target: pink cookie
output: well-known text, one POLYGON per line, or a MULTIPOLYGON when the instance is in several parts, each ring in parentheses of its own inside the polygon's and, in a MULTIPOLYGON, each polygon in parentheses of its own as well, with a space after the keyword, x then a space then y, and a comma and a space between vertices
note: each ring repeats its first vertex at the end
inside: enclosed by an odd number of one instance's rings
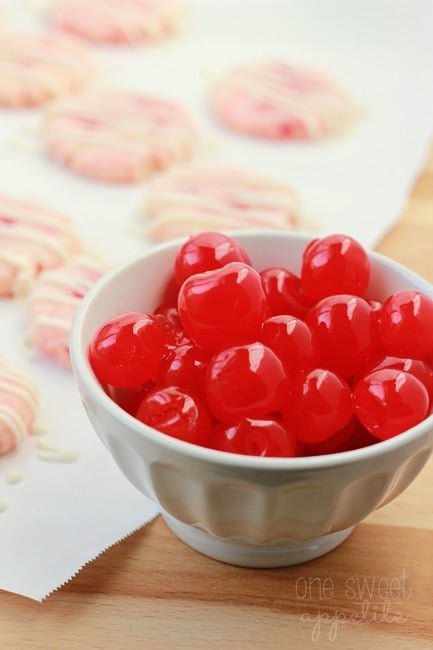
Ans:
POLYGON ((53 268, 61 264, 71 255, 81 251, 81 242, 70 220, 66 217, 43 206, 14 198, 0 195, 0 296, 14 296, 26 294, 36 274, 45 269, 53 268))
POLYGON ((7 364, 4 358, 0 354, 0 456, 15 449, 27 436, 30 432, 34 423, 39 403, 37 387, 33 379, 23 372, 7 364))
POLYGON ((14 108, 23 108, 37 106, 82 89, 93 78, 94 67, 91 59, 83 45, 69 37, 61 34, 15 33, 0 33, 0 106, 14 108))
POLYGON ((247 66, 241 66, 228 70, 211 88, 209 97, 210 107, 215 117, 221 122, 232 129, 255 136, 273 140, 289 140, 293 139, 306 140, 320 138, 344 129, 353 115, 353 108, 343 91, 330 79, 320 72, 279 62, 269 62, 247 66))
POLYGON ((178 9, 176 0, 60 0, 56 4, 53 11, 53 20, 56 27, 92 42, 119 44, 155 40, 171 32, 176 28, 178 21, 178 9))
POLYGON ((41 273, 36 282, 29 297, 28 307, 29 327, 29 342, 36 347, 45 355, 53 359, 65 368, 70 368, 69 345, 69 333, 73 318, 82 298, 93 285, 108 269, 108 265, 102 263, 86 257, 77 257, 57 269, 41 273))
POLYGON ((123 183, 141 182, 154 172, 162 170, 176 162, 191 158, 194 150, 196 139, 195 131, 188 117, 178 105, 172 102, 148 96, 122 92, 107 92, 84 96, 60 102, 48 111, 44 128, 47 152, 57 161, 80 174, 100 180, 123 183))
POLYGON ((223 230, 260 227, 282 230, 296 229, 300 219, 300 210, 297 195, 289 186, 253 172, 232 168, 191 165, 176 169, 155 180, 149 187, 148 199, 143 211, 148 219, 146 234, 157 241, 193 234, 205 230, 223 230))

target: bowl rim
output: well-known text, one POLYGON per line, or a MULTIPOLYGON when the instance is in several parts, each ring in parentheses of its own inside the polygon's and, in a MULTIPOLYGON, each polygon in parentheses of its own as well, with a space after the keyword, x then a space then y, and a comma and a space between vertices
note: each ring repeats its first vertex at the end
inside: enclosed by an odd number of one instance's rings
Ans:
MULTIPOLYGON (((377 458, 409 445, 433 427, 433 412, 418 424, 404 432, 384 441, 379 441, 372 445, 352 450, 315 456, 285 457, 268 457, 252 456, 221 451, 180 440, 146 425, 125 411, 106 394, 93 372, 86 354, 82 351, 82 334, 87 312, 95 296, 116 277, 145 258, 151 257, 169 249, 174 249, 186 241, 185 236, 156 244, 118 264, 107 272, 95 283, 82 300, 74 316, 70 334, 70 354, 75 383, 83 384, 94 400, 116 420, 153 444, 177 454, 210 464, 224 466, 236 466, 240 469, 292 471, 301 471, 315 470, 361 462, 370 458, 377 458)), ((312 233, 306 232, 278 231, 267 229, 244 229, 225 232, 235 239, 246 237, 274 236, 307 241, 317 238, 312 233)), ((366 247, 369 257, 403 273, 414 281, 429 294, 433 295, 433 285, 414 271, 400 263, 384 255, 366 247)))

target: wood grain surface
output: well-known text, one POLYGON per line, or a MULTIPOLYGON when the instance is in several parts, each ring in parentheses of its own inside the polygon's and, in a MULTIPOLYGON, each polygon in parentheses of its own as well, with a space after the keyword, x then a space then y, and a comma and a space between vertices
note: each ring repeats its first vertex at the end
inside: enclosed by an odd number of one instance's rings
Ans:
MULTIPOLYGON (((168 650, 190 648, 247 649, 263 648, 303 650, 309 648, 421 650, 433 648, 433 462, 432 458, 412 485, 393 502, 373 514, 358 526, 346 542, 334 552, 304 565, 285 569, 255 570, 236 568, 205 558, 179 541, 159 519, 106 552, 85 568, 71 581, 40 604, 12 594, 0 592, 0 650, 30 648, 34 649, 101 648, 168 650)), ((377 247, 379 251, 399 261, 433 281, 433 151, 398 224, 377 247)))

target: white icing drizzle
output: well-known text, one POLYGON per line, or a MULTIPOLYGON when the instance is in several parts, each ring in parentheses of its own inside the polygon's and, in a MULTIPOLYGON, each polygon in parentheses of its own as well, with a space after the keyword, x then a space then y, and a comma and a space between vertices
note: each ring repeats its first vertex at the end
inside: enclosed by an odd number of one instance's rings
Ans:
POLYGON ((35 268, 33 262, 24 255, 17 253, 1 251, 0 254, 0 261, 4 262, 16 270, 14 281, 11 291, 12 295, 19 297, 27 294, 35 276, 35 268))
POLYGON ((3 404, 0 404, 0 422, 7 427, 14 437, 16 446, 24 439, 27 434, 27 428, 25 422, 17 412, 11 408, 3 404))
POLYGON ((45 248, 59 257, 61 262, 66 259, 68 252, 65 248, 64 244, 58 238, 55 233, 49 234, 25 227, 15 226, 3 231, 1 234, 2 245, 8 244, 11 240, 13 242, 18 240, 20 243, 36 245, 40 248, 45 248))
POLYGON ((69 332, 71 325, 71 320, 69 319, 42 314, 37 314, 32 317, 31 335, 34 336, 35 328, 42 327, 49 327, 64 331, 69 332))
POLYGON ((33 292, 29 299, 30 304, 38 302, 44 302, 58 304, 71 307, 73 308, 77 307, 81 300, 81 298, 77 296, 69 295, 63 295, 57 290, 50 290, 47 286, 47 288, 41 286, 38 290, 33 292))
POLYGON ((48 431, 47 431, 46 427, 45 427, 38 423, 39 424, 34 425, 31 431, 32 435, 40 437, 47 435, 48 431))
POLYGON ((0 356, 0 422, 13 437, 15 441, 15 446, 19 445, 28 434, 28 428, 26 422, 21 415, 19 408, 13 408, 7 404, 8 398, 14 398, 20 400, 22 404, 26 406, 30 414, 30 421, 34 418, 39 403, 37 387, 32 378, 19 370, 10 366, 5 362, 4 358, 0 356))
POLYGON ((27 404, 29 408, 36 409, 38 402, 38 396, 31 386, 30 382, 23 382, 20 384, 16 376, 13 377, 7 373, 5 373, 0 370, 0 395, 5 394, 12 395, 17 397, 27 404))
POLYGON ((4 213, 6 216, 19 222, 32 223, 39 227, 57 230, 67 232, 71 234, 75 232, 72 222, 63 215, 55 212, 47 208, 27 203, 17 199, 1 195, 0 198, 0 216, 4 213))
POLYGON ((8 484, 14 485, 19 483, 23 480, 23 476, 22 473, 17 470, 10 470, 6 475, 5 479, 8 484))
POLYGON ((55 445, 41 440, 37 440, 36 445, 37 450, 36 453, 36 457, 40 460, 49 462, 66 463, 71 463, 76 461, 79 457, 78 453, 76 450, 55 445))

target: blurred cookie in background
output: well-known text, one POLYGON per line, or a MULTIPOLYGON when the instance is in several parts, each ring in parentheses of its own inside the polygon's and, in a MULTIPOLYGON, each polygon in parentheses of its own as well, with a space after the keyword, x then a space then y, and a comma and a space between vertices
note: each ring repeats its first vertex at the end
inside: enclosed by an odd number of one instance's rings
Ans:
POLYGON ((86 40, 94 43, 123 44, 154 41, 175 32, 178 26, 180 18, 179 2, 174 0, 60 0, 54 4, 50 14, 53 25, 57 28, 86 40))
POLYGON ((206 230, 227 230, 247 228, 267 228, 279 230, 293 230, 299 227, 302 219, 299 196, 290 186, 258 173, 227 166, 191 164, 176 168, 149 183, 147 199, 140 211, 140 224, 136 230, 152 240, 162 241, 181 236, 186 236, 206 230))
POLYGON ((82 299, 93 285, 111 266, 106 262, 87 255, 83 255, 70 260, 59 268, 41 273, 34 285, 27 301, 28 309, 28 322, 29 326, 28 343, 36 348, 45 356, 50 358, 65 368, 70 369, 69 344, 69 336, 71 324, 76 311, 82 299))
POLYGON ((272 140, 286 141, 293 140, 315 140, 343 131, 354 118, 354 107, 345 92, 330 78, 320 71, 296 66, 284 62, 272 61, 238 66, 226 70, 213 84, 209 91, 208 101, 210 109, 217 121, 233 130, 256 137, 272 140))
POLYGON ((69 95, 82 89, 94 78, 95 68, 92 58, 84 45, 69 36, 55 33, 19 32, 0 31, 0 108, 28 108, 40 106, 55 99, 69 95))
POLYGON ((155 172, 161 171, 180 161, 189 160, 195 152, 197 136, 196 131, 189 117, 179 104, 157 97, 128 92, 110 91, 84 95, 54 104, 47 111, 43 126, 43 136, 47 153, 58 162, 77 173, 97 180, 115 183, 135 183, 145 180, 155 172))
POLYGON ((81 240, 71 220, 66 216, 39 204, 0 194, 0 297, 15 297, 27 294, 37 274, 46 269, 54 268, 62 264, 71 256, 81 251, 82 247, 81 240))

